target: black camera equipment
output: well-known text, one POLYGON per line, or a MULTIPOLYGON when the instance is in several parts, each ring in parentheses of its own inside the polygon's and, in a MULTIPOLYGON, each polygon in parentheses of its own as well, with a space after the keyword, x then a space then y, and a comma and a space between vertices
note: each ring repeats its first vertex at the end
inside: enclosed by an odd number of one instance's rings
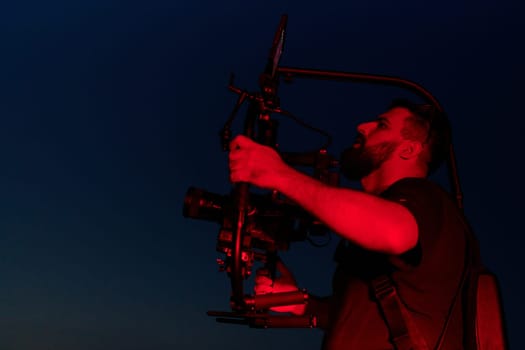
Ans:
MULTIPOLYGON (((220 195, 193 187, 189 188, 184 199, 183 217, 215 222, 220 225, 216 250, 225 256, 218 261, 222 270, 226 271, 231 283, 230 312, 209 311, 208 315, 216 317, 219 322, 243 324, 258 328, 277 327, 299 328, 316 326, 316 316, 276 316, 268 312, 269 307, 306 303, 309 295, 304 291, 258 295, 245 295, 243 288, 244 280, 250 276, 255 261, 263 262, 273 277, 279 251, 288 249, 291 242, 309 240, 314 236, 323 236, 329 233, 326 227, 299 207, 275 191, 264 194, 251 193, 248 183, 235 184, 230 194, 220 195)), ((260 91, 253 93, 234 87, 232 77, 228 88, 239 96, 233 110, 220 133, 222 148, 227 151, 231 136, 231 126, 238 111, 244 102, 249 102, 244 125, 244 135, 262 144, 276 148, 278 121, 272 118, 271 114, 279 114, 293 119, 303 125, 325 135, 328 141, 318 151, 301 153, 281 153, 284 160, 291 166, 312 167, 314 178, 334 186, 338 185, 338 161, 327 152, 331 139, 330 135, 299 120, 290 113, 280 108, 277 92, 280 78, 290 81, 294 78, 304 78, 391 85, 410 90, 443 111, 438 102, 428 91, 416 83, 396 77, 355 73, 307 69, 278 66, 284 49, 287 21, 287 15, 283 15, 275 34, 266 66, 259 79, 260 91)), ((462 207, 462 199, 453 150, 451 145, 448 161, 450 182, 459 206, 462 207)))

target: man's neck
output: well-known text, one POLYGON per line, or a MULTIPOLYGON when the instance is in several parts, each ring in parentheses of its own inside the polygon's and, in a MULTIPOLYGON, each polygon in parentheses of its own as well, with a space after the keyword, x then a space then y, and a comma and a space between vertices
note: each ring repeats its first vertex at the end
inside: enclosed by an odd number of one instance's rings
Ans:
POLYGON ((426 177, 426 173, 422 170, 413 168, 408 169, 406 168, 391 166, 392 167, 383 166, 360 180, 361 184, 365 192, 378 195, 383 192, 393 184, 398 181, 404 178, 422 178, 426 177))

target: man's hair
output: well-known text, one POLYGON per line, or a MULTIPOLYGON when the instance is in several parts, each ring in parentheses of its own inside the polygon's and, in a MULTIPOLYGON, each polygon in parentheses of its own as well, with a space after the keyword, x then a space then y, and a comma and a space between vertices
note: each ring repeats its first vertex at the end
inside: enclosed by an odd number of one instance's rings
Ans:
POLYGON ((449 153, 452 136, 450 123, 445 113, 441 111, 432 104, 418 104, 406 99, 394 99, 390 105, 390 109, 397 107, 405 108, 410 111, 412 115, 405 120, 405 125, 402 131, 404 138, 412 140, 421 141, 428 149, 428 153, 426 159, 424 159, 427 163, 429 174, 438 169, 449 153))

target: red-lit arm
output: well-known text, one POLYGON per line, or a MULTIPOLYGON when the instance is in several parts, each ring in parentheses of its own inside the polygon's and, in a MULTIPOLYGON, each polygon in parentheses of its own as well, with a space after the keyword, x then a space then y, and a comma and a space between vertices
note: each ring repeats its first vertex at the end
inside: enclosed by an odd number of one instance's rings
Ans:
POLYGON ((289 167, 276 178, 275 188, 314 215, 334 231, 343 237, 366 249, 395 255, 403 253, 416 246, 418 235, 417 223, 411 213, 403 206, 397 203, 383 199, 377 196, 354 190, 328 186, 289 167))
POLYGON ((230 177, 233 182, 247 182, 263 188, 270 188, 275 189, 294 201, 340 235, 345 238, 366 249, 391 254, 401 254, 416 246, 418 238, 418 229, 416 221, 408 209, 397 203, 383 199, 377 196, 354 190, 334 187, 326 185, 290 167, 283 162, 276 151, 268 147, 260 145, 243 136, 238 136, 231 142, 230 163, 230 177))

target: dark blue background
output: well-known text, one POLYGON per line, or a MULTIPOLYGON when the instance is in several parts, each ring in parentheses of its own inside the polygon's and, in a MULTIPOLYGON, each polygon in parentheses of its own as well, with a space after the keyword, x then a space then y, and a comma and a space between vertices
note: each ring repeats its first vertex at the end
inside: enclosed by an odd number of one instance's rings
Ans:
MULTIPOLYGON (((237 98, 226 89, 230 72, 237 73, 236 85, 254 92, 281 14, 289 14, 287 41, 282 63, 291 66, 393 75, 416 81, 434 93, 449 114, 455 131, 456 154, 465 197, 465 210, 480 239, 485 261, 500 277, 511 345, 516 349, 524 348, 520 327, 523 308, 522 266, 523 160, 523 42, 522 5, 515 1, 465 3, 456 1, 340 1, 316 3, 293 1, 112 1, 24 1, 0 5, 0 207, 0 349, 233 349, 319 349, 321 334, 318 330, 258 330, 216 323, 204 313, 208 310, 228 310, 229 282, 215 267, 217 224, 182 218, 182 204, 186 188, 193 185, 223 194, 229 191, 226 155, 220 148, 218 135, 237 98)), ((383 111, 391 97, 408 94, 404 90, 367 85, 299 80, 281 88, 282 107, 334 135, 333 154, 337 154, 354 137, 356 124, 383 111)), ((332 244, 322 250, 300 242, 281 255, 295 273, 300 285, 317 294, 328 293, 332 269, 332 244)), ((279 131, 281 148, 292 152, 319 147, 323 139, 283 119, 279 131)), ((241 112, 234 131, 241 131, 241 112)))

